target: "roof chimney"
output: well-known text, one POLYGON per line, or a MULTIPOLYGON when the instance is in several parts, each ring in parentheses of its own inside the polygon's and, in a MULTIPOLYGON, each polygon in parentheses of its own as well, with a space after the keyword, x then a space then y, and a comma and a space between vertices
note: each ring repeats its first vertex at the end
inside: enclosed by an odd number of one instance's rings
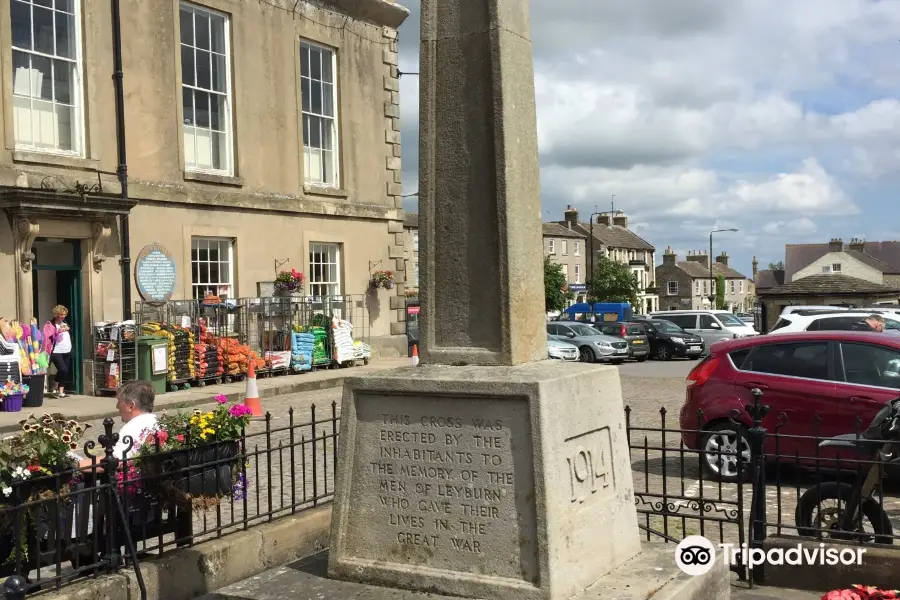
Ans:
POLYGON ((610 217, 609 215, 604 213, 598 216, 596 222, 598 225, 602 225, 609 226, 610 224, 610 217))
POLYGON ((759 264, 756 256, 754 256, 752 262, 752 272, 753 276, 752 277, 754 282, 755 282, 757 277, 758 271, 758 266, 759 264))
POLYGON ((852 238, 849 244, 849 249, 861 252, 864 252, 865 242, 863 239, 857 238, 852 238))
POLYGON ((715 258, 716 262, 721 264, 725 266, 726 268, 728 265, 728 257, 727 252, 723 251, 720 255, 715 258))
POLYGON ((627 215, 622 214, 613 216, 613 223, 615 226, 627 229, 628 221, 627 215))
POLYGON ((578 211, 570 205, 568 205, 564 215, 565 220, 569 226, 570 230, 572 225, 578 223, 578 211))
POLYGON ((829 252, 843 252, 843 243, 842 239, 838 238, 832 238, 829 243, 829 252))
POLYGON ((674 251, 671 247, 667 247, 664 253, 663 258, 663 265, 668 266, 674 266, 677 262, 677 256, 674 251))
POLYGON ((709 269, 709 256, 707 252, 701 250, 699 251, 695 251, 689 254, 686 261, 701 263, 705 268, 709 269))

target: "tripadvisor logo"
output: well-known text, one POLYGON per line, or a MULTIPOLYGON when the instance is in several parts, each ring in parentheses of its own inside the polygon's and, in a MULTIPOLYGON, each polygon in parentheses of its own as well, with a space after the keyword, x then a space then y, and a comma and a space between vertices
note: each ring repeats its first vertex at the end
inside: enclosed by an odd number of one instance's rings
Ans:
POLYGON ((791 565, 849 566, 862 564, 862 557, 866 552, 866 548, 846 547, 842 548, 828 547, 823 543, 812 545, 805 545, 801 543, 789 548, 772 548, 765 550, 758 548, 748 548, 746 544, 739 545, 724 543, 718 545, 718 549, 704 536, 688 536, 679 543, 675 551, 675 563, 684 573, 694 576, 702 575, 710 571, 715 563, 717 553, 721 553, 726 566, 743 565, 751 568, 766 564, 778 566, 791 565))

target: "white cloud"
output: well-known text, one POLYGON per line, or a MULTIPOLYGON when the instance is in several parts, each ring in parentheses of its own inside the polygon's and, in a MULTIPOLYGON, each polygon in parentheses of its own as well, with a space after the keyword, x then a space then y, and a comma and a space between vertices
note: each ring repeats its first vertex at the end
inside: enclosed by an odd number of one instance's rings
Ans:
MULTIPOLYGON (((712 227, 738 227, 741 231, 726 242, 757 255, 763 263, 783 259, 783 243, 849 236, 843 227, 861 228, 854 220, 870 196, 886 189, 883 178, 900 177, 900 70, 896 70, 897 31, 900 27, 900 2, 880 0, 682 0, 673 3, 656 0, 531 0, 543 200, 545 211, 560 219, 566 203, 588 214, 597 207, 608 211, 611 195, 645 237, 661 249, 668 245, 695 248, 712 227)), ((417 90, 403 78, 404 167, 415 166, 417 90)), ((411 22, 401 34, 401 70, 416 70, 418 0, 399 0, 413 10, 411 22)), ((405 173, 405 180, 414 185, 415 173, 405 173)))

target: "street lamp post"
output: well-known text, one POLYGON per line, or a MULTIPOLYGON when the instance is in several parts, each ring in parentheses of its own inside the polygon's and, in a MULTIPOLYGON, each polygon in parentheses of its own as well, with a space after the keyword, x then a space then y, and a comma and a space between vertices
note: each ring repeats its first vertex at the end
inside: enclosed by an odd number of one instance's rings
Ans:
POLYGON ((739 230, 735 228, 728 228, 726 229, 719 229, 711 231, 709 237, 709 254, 708 261, 710 286, 709 288, 711 295, 710 307, 713 307, 714 301, 716 295, 713 291, 714 287, 713 260, 713 234, 723 232, 736 232, 739 230))
POLYGON ((588 289, 588 298, 590 298, 591 293, 592 281, 594 273, 594 240, 593 229, 595 217, 605 213, 595 212, 589 216, 590 224, 590 237, 589 242, 590 264, 590 269, 587 281, 588 289))

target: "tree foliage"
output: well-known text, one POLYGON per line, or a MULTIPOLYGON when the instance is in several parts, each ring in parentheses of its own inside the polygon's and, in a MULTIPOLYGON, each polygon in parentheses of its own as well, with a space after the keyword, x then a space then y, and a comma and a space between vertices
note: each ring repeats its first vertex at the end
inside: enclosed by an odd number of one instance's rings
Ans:
POLYGON ((633 275, 628 266, 601 255, 596 261, 594 272, 589 283, 590 296, 594 301, 603 302, 628 302, 634 307, 638 306, 639 283, 633 275))
POLYGON ((779 262, 769 263, 768 268, 768 269, 772 270, 776 270, 776 271, 785 269, 783 261, 777 261, 779 262))
POLYGON ((545 304, 547 312, 556 312, 564 310, 574 298, 574 293, 568 289, 568 283, 561 264, 554 262, 547 256, 544 261, 545 304))
POLYGON ((721 310, 725 308, 725 290, 726 280, 722 274, 718 274, 715 279, 716 283, 715 304, 715 309, 721 310))

